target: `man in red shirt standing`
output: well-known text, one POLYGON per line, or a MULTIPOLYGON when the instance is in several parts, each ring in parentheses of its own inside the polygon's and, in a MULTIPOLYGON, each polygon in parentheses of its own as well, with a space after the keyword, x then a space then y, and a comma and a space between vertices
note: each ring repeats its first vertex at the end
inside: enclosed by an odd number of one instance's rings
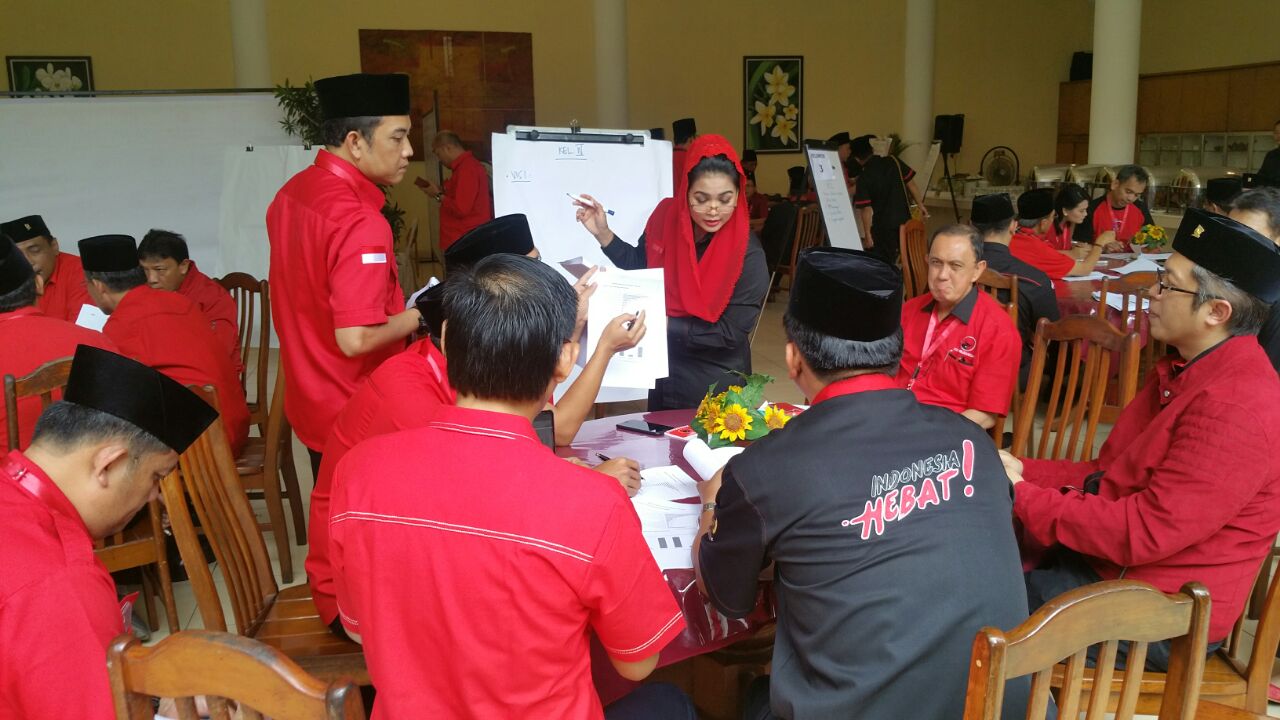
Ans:
POLYGON ((297 437, 310 451, 313 473, 318 472, 323 444, 334 419, 360 379, 404 347, 404 340, 419 327, 421 313, 415 308, 405 309, 397 271, 391 229, 381 212, 385 199, 378 185, 394 185, 402 179, 411 157, 408 78, 404 75, 358 74, 320 79, 315 84, 324 118, 322 129, 326 147, 318 152, 314 165, 293 176, 277 194, 267 213, 274 326, 280 339, 282 364, 285 375, 285 411, 297 437))
MULTIPOLYGON (((683 629, 685 621, 643 538, 638 519, 622 487, 591 471, 566 463, 539 442, 531 422, 572 367, 579 348, 572 338, 578 299, 556 271, 532 258, 500 253, 451 278, 446 288, 444 340, 449 383, 457 393, 457 406, 444 406, 424 427, 370 439, 354 447, 335 469, 330 545, 340 619, 347 632, 363 643, 372 682, 379 689, 373 717, 526 717, 595 718, 615 716, 614 708, 602 709, 591 679, 589 640, 594 633, 623 677, 640 681, 656 666, 659 651, 683 629)), ((660 685, 643 687, 621 701, 637 717, 694 717, 689 699, 660 685)))
POLYGON ((74 322, 78 319, 82 306, 94 304, 87 291, 80 260, 77 256, 60 251, 58 241, 50 232, 40 215, 33 215, 0 224, 0 233, 7 234, 23 253, 40 278, 38 308, 48 316, 74 322))
MULTIPOLYGON (((7 237, 0 235, 0 333, 7 341, 0 343, 0 375, 26 376, 47 362, 72 356, 80 343, 115 351, 115 344, 101 333, 44 314, 35 306, 39 280, 25 257, 7 237)), ((15 449, 25 448, 29 443, 42 407, 40 398, 29 397, 18 401, 19 444, 15 449)), ((0 432, 6 427, 6 409, 0 404, 0 432)))
POLYGON ((229 357, 211 329, 208 319, 192 301, 179 294, 157 290, 147 286, 144 272, 138 264, 136 244, 132 237, 124 235, 104 235, 81 240, 79 245, 89 291, 99 308, 110 316, 102 332, 117 345, 121 353, 158 370, 183 385, 210 385, 215 389, 221 414, 233 455, 238 456, 248 437, 249 415, 242 386, 229 357))
POLYGON ((951 224, 937 230, 930 239, 928 249, 928 293, 904 302, 902 309, 904 348, 896 381, 914 392, 920 402, 949 408, 985 428, 993 427, 998 417, 1008 413, 1018 370, 1020 337, 1011 319, 995 300, 975 286, 985 267, 982 238, 972 227, 951 224))
POLYGON ((1052 190, 1048 188, 1038 188, 1021 193, 1017 201, 1018 227, 1009 244, 1010 252, 1015 257, 1039 269, 1052 280, 1060 280, 1067 276, 1083 276, 1093 272, 1106 242, 1112 238, 1111 234, 1105 234, 1090 245, 1087 255, 1079 259, 1064 251, 1054 250, 1045 240, 1045 235, 1053 221, 1054 199, 1052 190))
MULTIPOLYGON (((1073 587, 1119 577, 1147 582, 1168 593, 1191 580, 1204 582, 1213 597, 1209 627, 1210 652, 1220 644, 1242 612, 1261 562, 1268 556, 1280 527, 1280 380, 1255 337, 1271 303, 1280 300, 1280 251, 1269 239, 1231 219, 1188 208, 1174 241, 1172 254, 1151 290, 1150 334, 1178 351, 1160 361, 1151 379, 1122 412, 1096 460, 1082 462, 1018 459, 1002 453, 1015 490, 1014 514, 1022 524, 1024 550, 1054 550, 1026 579, 1031 609, 1073 587)), ((1169 655, 1168 641, 1148 647, 1147 669, 1165 670, 1169 655)))
POLYGON ((484 167, 471 151, 466 150, 457 134, 449 131, 443 131, 434 136, 432 152, 452 171, 442 190, 429 180, 421 180, 418 184, 429 196, 440 202, 440 251, 444 251, 469 231, 489 221, 494 218, 489 178, 484 167))
POLYGON ((63 400, 50 406, 42 415, 30 448, 0 456, 0 508, 5 524, 5 541, 0 544, 0 719, 70 718, 109 720, 116 717, 106 670, 106 646, 126 628, 111 577, 93 551, 93 539, 107 537, 125 527, 138 510, 158 494, 158 482, 176 466, 180 454, 216 419, 216 414, 193 393, 149 367, 104 350, 83 346, 77 350, 63 400))
POLYGON ((243 362, 239 347, 238 312, 234 300, 227 289, 201 272, 190 258, 187 244, 183 236, 172 231, 152 229, 143 238, 138 247, 138 259, 146 274, 148 285, 155 289, 179 293, 193 301, 208 318, 215 335, 226 346, 238 374, 243 374, 243 362))
POLYGON ((1124 165, 1118 169, 1107 193, 1090 202, 1086 221, 1076 226, 1074 239, 1079 242, 1092 242, 1108 231, 1113 231, 1116 237, 1104 248, 1108 252, 1132 252, 1130 241, 1143 226, 1154 223, 1149 211, 1142 200, 1149 182, 1149 175, 1145 169, 1136 165, 1124 165))

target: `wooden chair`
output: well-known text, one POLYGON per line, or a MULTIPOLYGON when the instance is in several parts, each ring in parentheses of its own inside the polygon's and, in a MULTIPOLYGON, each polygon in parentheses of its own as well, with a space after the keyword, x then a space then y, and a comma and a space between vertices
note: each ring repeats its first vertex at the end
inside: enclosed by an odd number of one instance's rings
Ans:
MULTIPOLYGON (((1012 274, 1006 275, 987 268, 979 277, 977 284, 980 290, 988 293, 1008 314, 1015 328, 1018 328, 1018 303, 1019 299, 1018 276, 1012 274)), ((989 432, 998 449, 1003 447, 1004 433, 1007 417, 999 417, 989 432)), ((1015 382, 1012 391, 1009 416, 1014 418, 1021 403, 1017 381, 1015 382)))
POLYGON ((160 483, 177 545, 187 567, 204 629, 227 631, 227 621, 189 510, 192 506, 213 552, 230 601, 236 632, 278 648, 308 672, 324 680, 348 676, 360 684, 370 683, 361 646, 335 636, 318 615, 307 583, 280 589, 275 581, 263 538, 232 460, 222 424, 216 422, 179 457, 179 468, 160 483))
POLYGON ((807 205, 798 210, 794 234, 792 239, 790 255, 777 269, 777 274, 780 283, 782 277, 788 277, 794 283, 794 275, 799 255, 803 250, 818 246, 823 238, 823 230, 820 209, 815 205, 807 205))
POLYGON ((233 703, 239 706, 240 718, 260 720, 265 716, 278 720, 362 720, 365 716, 359 688, 348 678, 321 681, 311 676, 278 650, 247 638, 221 632, 194 630, 168 636, 151 648, 144 647, 135 637, 127 635, 116 638, 108 649, 107 666, 116 715, 121 720, 152 720, 155 713, 151 698, 177 698, 179 720, 197 720, 194 697, 205 696, 212 720, 230 720, 234 713, 233 703))
MULTIPOLYGON (((1083 680, 1089 647, 1101 643, 1094 672, 1101 681, 1110 683, 1117 674, 1114 665, 1120 641, 1129 641, 1128 668, 1142 668, 1149 643, 1172 639, 1169 679, 1162 691, 1158 711, 1160 720, 1194 718, 1204 664, 1210 602, 1208 592, 1201 583, 1187 583, 1178 594, 1165 595, 1146 583, 1116 579, 1078 588, 1053 599, 1008 633, 988 626, 978 632, 973 644, 964 720, 994 720, 1001 715, 1006 680, 1031 674, 1031 697, 1026 718, 1045 718, 1052 680, 1061 670, 1062 683, 1057 698, 1059 717, 1074 719, 1087 709, 1087 720, 1102 720, 1108 715, 1107 696, 1089 697, 1083 680), (1066 657, 1065 668, 1055 664, 1066 657)), ((1141 672, 1131 669, 1118 672, 1122 690, 1115 711, 1116 720, 1130 720, 1136 711, 1141 679, 1141 672)))
POLYGON ((903 224, 900 229, 900 254, 904 284, 904 301, 928 292, 928 266, 927 261, 928 243, 925 225, 923 220, 912 219, 903 224))
POLYGON ((232 296, 238 309, 238 340, 242 363, 245 369, 241 377, 242 389, 247 391, 248 369, 253 368, 255 391, 252 401, 248 402, 250 422, 258 426, 260 434, 265 434, 265 425, 268 408, 266 403, 271 331, 271 315, 269 283, 242 272, 233 272, 217 280, 232 296), (255 363, 251 366, 249 360, 251 347, 256 336, 257 344, 255 363))
POLYGON ((783 202, 773 205, 764 221, 764 225, 760 233, 760 238, 766 261, 766 266, 770 274, 767 292, 761 302, 760 311, 749 337, 749 344, 753 345, 765 307, 772 298, 780 264, 786 247, 787 240, 793 236, 798 211, 793 203, 783 202))
MULTIPOLYGON (((158 630, 158 617, 153 598, 158 595, 165 607, 166 624, 171 632, 176 632, 179 626, 164 538, 162 514, 158 501, 148 502, 146 515, 134 519, 128 527, 109 538, 95 541, 95 554, 111 573, 138 568, 143 588, 142 598, 149 626, 158 630)), ((38 397, 43 408, 47 408, 66 385, 73 359, 69 357, 47 362, 21 379, 5 374, 4 381, 9 448, 18 448, 20 434, 17 411, 18 403, 24 399, 38 397)))
POLYGON ((1123 332, 1134 332, 1147 341, 1141 346, 1138 381, 1139 385, 1143 383, 1159 359, 1166 354, 1168 345, 1151 337, 1149 316, 1144 305, 1149 296, 1149 288, 1156 282, 1156 272, 1134 272, 1119 278, 1107 278, 1103 281, 1097 308, 1098 317, 1108 320, 1123 332), (1109 307, 1108 298, 1116 295, 1123 310, 1109 307))
POLYGON ((1224 705, 1210 701, 1203 700, 1198 704, 1195 717, 1199 720, 1268 720, 1269 715, 1255 713, 1245 710, 1224 705))
MULTIPOLYGON (((282 367, 278 369, 264 435, 249 438, 239 457, 235 458, 235 467, 248 497, 263 499, 267 508, 269 521, 260 526, 272 533, 277 549, 283 583, 293 583, 292 557, 283 502, 288 499, 297 545, 306 544, 305 523, 301 494, 292 455, 291 434, 284 412, 284 373, 282 367)), ((201 394, 216 407, 216 394, 210 386, 201 387, 191 386, 193 390, 201 394)))
MULTIPOLYGON (((1280 643, 1280 574, 1271 578, 1261 571, 1255 582, 1267 587, 1266 598, 1253 640, 1247 651, 1243 633, 1244 615, 1238 618, 1233 630, 1222 647, 1207 658, 1199 690, 1202 699, 1256 713, 1265 713, 1267 709, 1267 694, 1276 650, 1280 643)), ((1167 673, 1143 672, 1136 712, 1149 714, 1157 712, 1168 681, 1167 673)), ((1110 705, 1115 707, 1123 690, 1117 681, 1111 680, 1110 705)), ((1092 675, 1086 671, 1083 680, 1084 690, 1091 691, 1094 683, 1092 675)), ((1055 676, 1055 683, 1061 686, 1061 674, 1055 676)))
POLYGON ((48 361, 27 375, 20 378, 10 374, 4 375, 4 398, 6 413, 7 445, 9 450, 20 449, 21 443, 18 408, 21 401, 29 397, 33 403, 38 397, 42 411, 55 401, 54 392, 61 398, 61 390, 66 386, 70 371, 72 358, 68 357, 48 361))
POLYGON ((1122 408, 1134 397, 1137 387, 1139 340, 1137 333, 1124 333, 1098 317, 1070 316, 1054 323, 1042 317, 1037 325, 1029 374, 1015 426, 1011 452, 1016 456, 1049 459, 1089 460, 1095 457, 1094 447, 1097 430, 1106 409, 1105 397, 1114 352, 1119 356, 1118 398, 1122 408), (1034 425, 1040 400, 1046 362, 1050 354, 1050 346, 1056 346, 1057 350, 1049 396, 1043 407, 1043 425, 1036 443, 1034 425))

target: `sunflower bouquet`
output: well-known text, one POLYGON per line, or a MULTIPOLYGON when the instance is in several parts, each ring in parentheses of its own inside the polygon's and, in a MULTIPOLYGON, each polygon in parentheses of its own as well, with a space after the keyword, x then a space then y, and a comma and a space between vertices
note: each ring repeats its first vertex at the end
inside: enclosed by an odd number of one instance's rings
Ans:
POLYGON ((1131 240, 1131 244, 1142 248, 1147 251, 1152 251, 1164 245, 1168 240, 1168 236, 1166 230, 1161 226, 1153 224, 1149 224, 1141 227, 1131 240))
POLYGON ((736 442, 755 440, 785 426, 792 416, 780 407, 765 403, 763 397, 765 385, 773 381, 773 377, 765 374, 739 374, 743 381, 743 385, 733 385, 723 392, 715 393, 715 385, 711 386, 701 402, 691 426, 697 436, 714 449, 730 445, 736 442))

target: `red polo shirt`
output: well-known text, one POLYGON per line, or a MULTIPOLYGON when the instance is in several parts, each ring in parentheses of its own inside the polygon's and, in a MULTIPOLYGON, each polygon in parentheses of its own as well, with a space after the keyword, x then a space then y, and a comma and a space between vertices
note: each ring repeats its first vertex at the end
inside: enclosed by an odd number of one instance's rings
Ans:
MULTIPOLYGON (((65 320, 50 317, 35 307, 29 306, 12 312, 0 314, 0 336, 6 339, 0 343, 0 376, 11 375, 19 378, 29 374, 42 365, 50 361, 73 356, 77 345, 83 344, 117 352, 116 345, 102 333, 75 325, 65 320)), ((19 449, 25 449, 30 442, 35 424, 43 409, 41 401, 38 397, 23 398, 18 405, 19 433, 19 449)), ((0 402, 0 432, 6 427, 6 409, 0 402)), ((54 398, 59 400, 62 394, 56 391, 54 398)))
POLYGON ((79 256, 65 252, 59 252, 55 260, 54 268, 48 280, 44 281, 43 294, 37 298, 37 307, 47 315, 74 323, 78 317, 83 304, 96 305, 89 295, 86 287, 83 268, 79 256))
POLYGON ((539 443, 528 418, 452 406, 443 408, 425 427, 370 439, 353 448, 335 470, 330 546, 342 621, 347 630, 361 636, 373 684, 379 689, 373 717, 479 717, 602 718, 602 707, 591 680, 588 638, 593 631, 613 658, 635 662, 658 652, 685 627, 684 619, 642 536, 639 521, 622 487, 611 478, 564 462, 539 443))
POLYGON ((1010 252, 1017 258, 1041 270, 1052 280, 1060 280, 1068 275, 1075 266, 1075 259, 1051 247, 1044 238, 1021 226, 1012 237, 1010 244, 1010 252))
POLYGON ((1213 599, 1209 631, 1211 642, 1225 638, 1244 609, 1260 564, 1270 551, 1280 526, 1280 380, 1255 337, 1231 337, 1177 371, 1169 358, 1161 361, 1151 379, 1122 412, 1096 460, 1085 462, 1024 460, 1024 481, 1015 487, 1014 515, 1023 523, 1025 538, 1044 548, 1060 544, 1088 557, 1093 568, 1104 579, 1123 577, 1148 582, 1165 592, 1174 592, 1191 579, 1205 583, 1213 599), (1081 493, 1087 477, 1101 475, 1096 495, 1081 493))
POLYGON ((1118 242, 1122 244, 1125 252, 1132 252, 1131 240, 1144 225, 1151 222, 1149 214, 1143 207, 1131 202, 1122 209, 1112 208, 1107 195, 1103 195, 1091 208, 1093 238, 1097 238, 1103 232, 1114 231, 1118 242))
POLYGON ((285 410, 299 441, 312 450, 320 450, 338 412, 354 391, 359 380, 404 347, 396 342, 357 357, 347 357, 336 344, 336 328, 380 325, 404 309, 390 228, 380 211, 385 201, 380 189, 346 161, 321 149, 313 165, 291 178, 277 194, 267 211, 274 329, 280 337, 282 360, 286 373, 285 410))
POLYGON ((444 183, 444 195, 441 201, 440 220, 440 249, 445 250, 466 232, 493 219, 493 207, 488 176, 484 167, 470 151, 465 151, 450 165, 451 175, 444 183))
POLYGON ((0 517, 4 517, 4 542, 0 542, 0 718, 17 720, 41 718, 81 718, 89 720, 111 720, 115 717, 106 669, 106 647, 124 628, 112 578, 94 554, 92 538, 75 508, 42 470, 16 450, 0 458, 0 517))
POLYGON ((214 334, 227 349, 238 374, 243 374, 243 362, 239 347, 238 312, 235 302, 228 290, 219 283, 202 273, 192 260, 189 269, 177 291, 193 301, 208 318, 214 334))
POLYGON ((902 309, 904 349, 897 378, 901 386, 912 389, 920 402, 945 407, 959 413, 970 408, 998 415, 1007 415, 1018 373, 1021 340, 1016 328, 1005 310, 987 294, 975 287, 957 304, 946 318, 934 324, 929 351, 925 352, 926 340, 934 313, 934 298, 927 293, 905 302, 902 309))
POLYGON ((353 446, 368 438, 422 426, 432 419, 441 405, 452 405, 457 397, 448 383, 444 357, 429 339, 422 339, 386 361, 360 383, 355 393, 335 419, 332 430, 323 448, 323 458, 311 497, 308 528, 309 546, 305 566, 317 610, 326 624, 332 623, 338 614, 329 555, 330 494, 334 468, 353 446))
POLYGON ((128 291, 110 315, 102 332, 119 346, 120 353, 152 367, 184 385, 211 385, 216 389, 222 418, 233 455, 238 456, 248 436, 249 414, 240 381, 222 345, 214 335, 208 320, 195 304, 179 293, 162 291, 143 285, 128 291))

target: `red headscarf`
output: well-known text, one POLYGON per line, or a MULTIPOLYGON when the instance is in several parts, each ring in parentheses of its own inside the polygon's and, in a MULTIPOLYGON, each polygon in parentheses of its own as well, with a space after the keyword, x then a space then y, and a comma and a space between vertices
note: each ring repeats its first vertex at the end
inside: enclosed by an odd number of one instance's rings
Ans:
POLYGON ((687 149, 683 171, 675 180, 676 189, 673 197, 662 200, 651 214, 645 229, 647 263, 650 268, 665 268, 667 315, 671 317, 693 316, 712 323, 717 322, 727 306, 735 285, 742 273, 749 232, 749 221, 743 180, 745 176, 733 146, 720 135, 701 135, 687 149), (704 158, 723 154, 733 163, 739 175, 738 204, 722 227, 716 231, 708 248, 699 261, 695 247, 693 223, 688 202, 689 172, 704 158))

